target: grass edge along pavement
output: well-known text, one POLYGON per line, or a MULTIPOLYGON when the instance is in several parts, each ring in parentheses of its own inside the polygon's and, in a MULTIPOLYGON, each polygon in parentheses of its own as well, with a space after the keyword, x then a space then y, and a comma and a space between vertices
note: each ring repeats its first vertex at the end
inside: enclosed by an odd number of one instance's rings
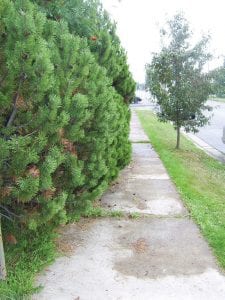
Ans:
POLYGON ((159 122, 156 117, 152 112, 139 110, 137 113, 145 132, 149 137, 151 144, 159 155, 171 178, 175 184, 183 200, 191 215, 200 228, 203 234, 207 240, 218 260, 221 267, 225 270, 225 184, 225 165, 210 157, 182 135, 181 140, 181 150, 175 150, 176 140, 176 133, 171 124, 159 122))
POLYGON ((46 226, 39 231, 33 232, 20 228, 12 222, 3 225, 6 239, 4 244, 7 268, 7 276, 6 280, 0 282, 0 300, 15 300, 30 299, 31 295, 39 290, 39 287, 34 287, 35 276, 45 267, 54 261, 58 254, 56 249, 55 240, 57 236, 57 233, 52 231, 46 226), (13 241, 13 236, 17 237, 15 241, 13 241))
MULTIPOLYGON (((0 281, 0 300, 18 300, 31 299, 31 296, 39 291, 41 287, 35 287, 35 279, 38 273, 44 269, 47 266, 54 262, 57 257, 64 255, 57 247, 57 241, 60 236, 58 232, 60 226, 53 231, 45 225, 41 230, 34 232, 18 227, 14 222, 4 222, 3 218, 3 225, 4 235, 7 239, 4 244, 7 267, 7 277, 5 281, 0 281), (16 238, 16 242, 12 240, 12 236, 16 238)), ((74 222, 78 221, 82 218, 103 218, 105 217, 118 218, 126 216, 122 211, 108 211, 98 206, 93 206, 97 203, 93 203, 89 208, 74 220, 74 222)), ((137 218, 137 215, 131 215, 130 218, 137 218)))

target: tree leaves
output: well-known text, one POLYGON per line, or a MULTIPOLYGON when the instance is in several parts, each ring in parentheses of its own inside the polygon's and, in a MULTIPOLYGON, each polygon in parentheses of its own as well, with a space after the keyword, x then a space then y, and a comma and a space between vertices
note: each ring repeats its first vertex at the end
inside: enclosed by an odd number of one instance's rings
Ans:
POLYGON ((179 130, 182 126, 187 131, 191 131, 196 132, 200 126, 205 125, 209 119, 204 115, 203 111, 205 108, 204 104, 206 101, 210 92, 210 84, 208 76, 202 72, 203 66, 211 56, 205 51, 209 38, 204 36, 194 47, 190 47, 189 39, 192 34, 189 29, 188 21, 180 14, 173 17, 168 23, 168 30, 163 30, 163 36, 167 42, 167 46, 164 46, 159 53, 154 54, 151 64, 147 65, 146 69, 147 79, 147 84, 151 93, 156 99, 161 108, 158 116, 161 121, 172 121, 174 128, 179 130))

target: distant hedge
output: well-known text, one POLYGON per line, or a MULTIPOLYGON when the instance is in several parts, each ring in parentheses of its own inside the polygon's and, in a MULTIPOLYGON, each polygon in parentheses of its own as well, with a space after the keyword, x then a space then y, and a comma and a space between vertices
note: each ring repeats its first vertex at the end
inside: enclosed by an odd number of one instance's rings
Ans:
POLYGON ((42 1, 14 0, 1 0, 0 7, 0 110, 0 202, 2 215, 12 211, 18 216, 17 221, 33 230, 44 224, 62 224, 89 209, 91 202, 103 193, 111 181, 117 177, 118 173, 130 160, 130 144, 128 140, 130 112, 128 104, 134 93, 134 83, 127 66, 126 57, 116 36, 114 27, 97 1, 66 1, 64 9, 56 17, 51 11, 50 3, 54 12, 62 1, 42 1), (68 16, 68 10, 72 7, 79 12, 77 5, 88 5, 90 12, 90 16, 83 14, 77 24, 72 24, 73 16, 68 16), (99 27, 99 37, 96 32, 84 33, 76 27, 85 28, 86 20, 94 20, 99 27), (103 50, 104 38, 108 40, 108 46, 103 50), (47 3, 44 8, 40 2, 47 3))

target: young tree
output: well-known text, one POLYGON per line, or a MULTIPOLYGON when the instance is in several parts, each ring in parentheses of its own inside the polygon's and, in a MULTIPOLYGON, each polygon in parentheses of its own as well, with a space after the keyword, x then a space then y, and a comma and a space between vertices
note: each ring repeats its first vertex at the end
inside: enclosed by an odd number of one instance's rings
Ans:
POLYGON ((203 37, 195 46, 191 47, 189 41, 192 35, 187 20, 180 14, 176 14, 174 18, 167 23, 168 28, 161 31, 162 37, 165 43, 160 52, 154 55, 151 64, 146 66, 146 82, 149 89, 152 94, 156 99, 162 110, 158 114, 159 119, 164 122, 168 121, 172 121, 173 125, 177 132, 177 139, 176 148, 178 149, 180 145, 180 130, 182 126, 187 131, 198 132, 198 127, 202 126, 208 122, 208 118, 203 113, 203 109, 210 109, 205 103, 210 93, 210 82, 207 74, 203 74, 203 65, 209 60, 210 56, 206 51, 206 47, 210 37, 203 37))

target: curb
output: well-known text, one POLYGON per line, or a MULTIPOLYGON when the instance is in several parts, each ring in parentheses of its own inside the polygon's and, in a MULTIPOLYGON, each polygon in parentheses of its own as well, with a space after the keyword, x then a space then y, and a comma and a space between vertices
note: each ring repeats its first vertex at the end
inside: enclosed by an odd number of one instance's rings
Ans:
POLYGON ((198 137, 191 133, 186 133, 183 131, 181 132, 190 140, 199 148, 205 152, 207 154, 217 160, 223 163, 225 163, 225 154, 214 148, 198 137))

